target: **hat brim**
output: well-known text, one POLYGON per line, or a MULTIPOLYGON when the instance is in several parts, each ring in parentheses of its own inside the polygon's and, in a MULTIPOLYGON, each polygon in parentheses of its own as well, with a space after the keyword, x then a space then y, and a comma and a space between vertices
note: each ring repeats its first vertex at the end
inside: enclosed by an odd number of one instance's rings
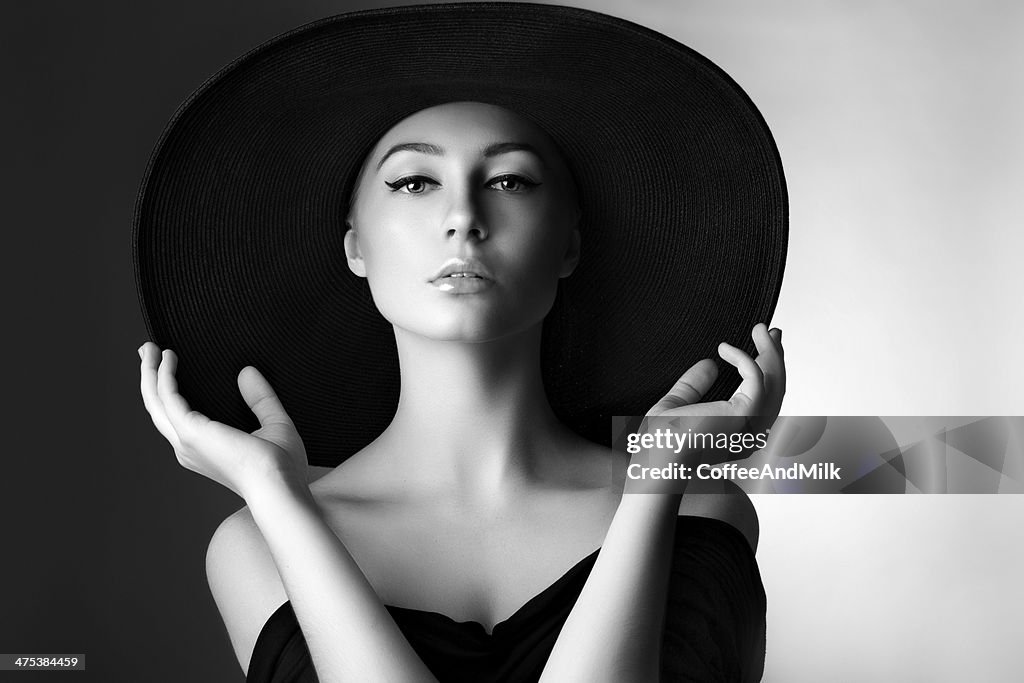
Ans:
MULTIPOLYGON (((659 33, 602 14, 559 6, 513 3, 465 3, 372 10, 328 18, 275 38, 240 58, 207 81, 174 115, 151 158, 136 204, 133 244, 138 291, 150 338, 180 354, 179 389, 198 411, 247 431, 258 425, 237 391, 236 373, 247 364, 261 369, 279 394, 304 440, 311 464, 334 466, 375 438, 388 425, 397 404, 399 377, 392 329, 375 309, 365 282, 348 272, 343 249, 348 193, 359 165, 377 139, 398 121, 423 108, 450 101, 480 101, 507 107, 533 120, 549 133, 565 154, 579 187, 583 209, 581 265, 563 284, 545 326, 542 360, 548 398, 559 417, 579 433, 599 443, 610 443, 611 415, 643 414, 692 363, 714 355, 718 341, 728 341, 753 353, 750 329, 771 318, 783 279, 788 229, 786 186, 778 151, 763 117, 736 83, 707 59, 659 33)), ((727 399, 740 380, 725 366, 705 400, 727 399)))

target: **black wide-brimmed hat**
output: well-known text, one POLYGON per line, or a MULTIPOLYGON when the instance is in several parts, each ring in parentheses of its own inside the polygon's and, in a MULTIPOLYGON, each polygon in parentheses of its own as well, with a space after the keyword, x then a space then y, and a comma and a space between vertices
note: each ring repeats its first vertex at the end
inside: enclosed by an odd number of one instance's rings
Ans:
MULTIPOLYGON (((179 353, 179 388, 195 409, 247 431, 259 426, 236 389, 237 372, 250 364, 264 372, 298 427, 312 465, 335 465, 374 439, 388 424, 397 406, 399 371, 392 329, 374 307, 366 282, 348 271, 343 245, 348 198, 360 165, 377 140, 398 121, 423 108, 452 101, 478 101, 507 107, 539 124, 561 147, 578 186, 582 208, 582 254, 576 273, 563 281, 545 327, 541 362, 550 403, 563 422, 596 442, 610 443, 610 416, 643 414, 687 368, 726 341, 754 353, 750 332, 756 322, 770 320, 781 285, 787 244, 787 197, 779 154, 763 118, 739 86, 708 59, 659 33, 617 18, 574 8, 522 3, 465 3, 392 8, 339 15, 301 27, 253 49, 209 79, 174 114, 149 162, 137 201, 133 234, 136 279, 144 317, 152 341, 179 353)), ((725 367, 706 400, 728 398, 740 381, 732 367, 725 367)))

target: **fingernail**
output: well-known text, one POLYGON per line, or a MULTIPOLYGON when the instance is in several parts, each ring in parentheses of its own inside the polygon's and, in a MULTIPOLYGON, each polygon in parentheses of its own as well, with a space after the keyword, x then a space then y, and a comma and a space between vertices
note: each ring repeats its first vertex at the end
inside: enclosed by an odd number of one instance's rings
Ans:
POLYGON ((138 352, 140 359, 144 359, 144 345, 139 347, 138 352))

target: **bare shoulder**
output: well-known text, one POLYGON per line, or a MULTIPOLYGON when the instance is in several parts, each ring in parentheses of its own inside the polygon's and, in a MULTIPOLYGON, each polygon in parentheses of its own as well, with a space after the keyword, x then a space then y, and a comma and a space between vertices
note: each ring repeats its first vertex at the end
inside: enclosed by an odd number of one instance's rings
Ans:
POLYGON ((752 550, 756 551, 759 535, 759 525, 756 509, 747 494, 734 483, 723 480, 692 480, 688 485, 686 491, 682 497, 679 509, 679 516, 695 516, 713 518, 727 523, 739 530, 747 540, 752 550))
POLYGON ((252 653, 259 634, 265 622, 287 598, 271 554, 248 509, 242 508, 225 519, 213 534, 206 554, 206 570, 210 589, 229 635, 236 656, 243 671, 247 672, 252 653))
POLYGON ((308 466, 308 479, 310 483, 320 479, 332 472, 336 468, 315 466, 308 466))
MULTIPOLYGON (((246 506, 227 517, 218 527, 209 542, 206 558, 206 569, 209 586, 228 633, 233 648, 242 670, 246 672, 259 634, 267 620, 288 598, 280 579, 276 565, 263 537, 246 506)), ((330 473, 333 468, 310 466, 308 472, 311 483, 330 473)))
POLYGON ((550 479, 570 488, 599 488, 606 489, 617 496, 620 491, 630 459, 628 455, 620 451, 594 443, 574 435, 568 441, 568 445, 559 451, 560 458, 551 458, 545 462, 546 474, 550 479))

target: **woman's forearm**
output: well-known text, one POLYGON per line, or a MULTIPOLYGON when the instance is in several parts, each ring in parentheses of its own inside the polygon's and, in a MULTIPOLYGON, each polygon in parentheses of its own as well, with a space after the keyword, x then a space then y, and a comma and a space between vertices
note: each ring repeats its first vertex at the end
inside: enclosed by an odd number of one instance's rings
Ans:
POLYGON ((673 543, 673 536, 680 499, 679 494, 625 494, 607 532, 604 543, 587 581, 558 638, 541 677, 542 682, 609 682, 622 683, 658 681, 660 673, 660 651, 673 543))
POLYGON ((283 476, 269 480, 249 492, 245 501, 271 552, 281 579, 307 643, 314 666, 322 683, 338 683, 352 681, 436 681, 407 641, 343 544, 326 522, 307 485, 283 476))

